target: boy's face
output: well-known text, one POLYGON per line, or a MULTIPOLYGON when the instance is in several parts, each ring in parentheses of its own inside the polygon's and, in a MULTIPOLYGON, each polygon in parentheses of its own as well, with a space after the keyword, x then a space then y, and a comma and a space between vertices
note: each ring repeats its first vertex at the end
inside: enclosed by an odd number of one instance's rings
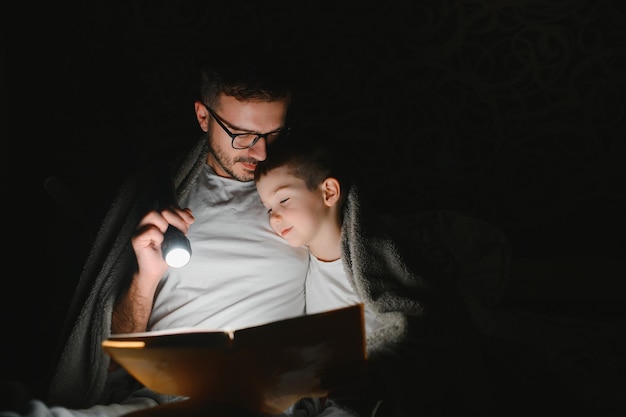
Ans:
POLYGON ((314 190, 309 190, 303 180, 296 177, 290 173, 288 168, 283 166, 270 171, 259 179, 256 185, 260 197, 263 204, 268 210, 270 224, 274 231, 291 245, 296 247, 309 245, 335 223, 325 195, 323 184, 314 190))

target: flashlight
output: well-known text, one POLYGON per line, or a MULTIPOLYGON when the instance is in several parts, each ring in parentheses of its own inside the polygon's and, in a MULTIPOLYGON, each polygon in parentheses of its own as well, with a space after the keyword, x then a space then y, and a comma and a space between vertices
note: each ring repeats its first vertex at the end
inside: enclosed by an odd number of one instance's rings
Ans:
MULTIPOLYGON (((189 241, 182 231, 170 224, 164 234, 164 239, 161 245, 162 255, 167 264, 171 267, 181 267, 187 264, 191 257, 191 246, 189 241)), ((157 181, 158 192, 159 196, 159 204, 162 208, 165 207, 178 204, 171 172, 171 166, 167 163, 157 165, 156 175, 161 177, 162 181, 157 181), (165 185, 166 188, 160 188, 165 185)))
POLYGON ((185 265, 189 262, 191 255, 191 247, 188 238, 177 228, 171 225, 169 225, 164 235, 164 239, 161 246, 163 258, 170 267, 181 267, 185 265))

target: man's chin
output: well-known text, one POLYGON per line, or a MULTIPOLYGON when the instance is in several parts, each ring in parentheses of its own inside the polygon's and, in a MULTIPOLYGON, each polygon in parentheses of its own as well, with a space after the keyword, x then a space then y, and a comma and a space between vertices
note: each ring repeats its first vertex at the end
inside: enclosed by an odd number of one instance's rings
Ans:
POLYGON ((237 175, 237 179, 243 182, 253 181, 254 177, 254 172, 256 168, 256 164, 241 163, 235 168, 242 168, 236 170, 235 174, 237 175))
POLYGON ((254 178, 254 172, 252 172, 246 170, 242 170, 244 171, 237 172, 235 178, 236 179, 242 182, 249 182, 253 180, 254 178))

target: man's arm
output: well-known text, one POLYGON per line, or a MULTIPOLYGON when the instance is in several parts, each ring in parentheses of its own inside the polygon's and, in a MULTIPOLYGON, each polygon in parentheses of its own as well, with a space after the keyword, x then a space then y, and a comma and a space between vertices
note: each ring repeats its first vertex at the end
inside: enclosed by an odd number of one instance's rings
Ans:
POLYGON ((152 309, 153 300, 158 280, 144 279, 138 272, 133 275, 133 279, 128 290, 116 303, 112 312, 111 333, 131 333, 147 331, 147 325, 152 309))
POLYGON ((194 219, 189 209, 181 209, 172 207, 161 211, 151 211, 142 218, 131 241, 137 260, 138 268, 134 275, 128 291, 118 299, 112 313, 111 333, 129 333, 146 331, 156 290, 159 282, 168 269, 168 265, 163 258, 161 248, 165 232, 170 224, 176 227, 184 233, 187 233, 189 226, 193 223, 194 219))

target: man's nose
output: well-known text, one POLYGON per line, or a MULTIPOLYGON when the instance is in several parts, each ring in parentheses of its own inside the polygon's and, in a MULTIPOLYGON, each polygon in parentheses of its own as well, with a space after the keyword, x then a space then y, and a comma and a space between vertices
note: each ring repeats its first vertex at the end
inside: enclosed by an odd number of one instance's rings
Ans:
POLYGON ((265 138, 261 137, 253 146, 248 149, 249 155, 255 159, 259 161, 265 160, 267 155, 266 142, 265 138))

